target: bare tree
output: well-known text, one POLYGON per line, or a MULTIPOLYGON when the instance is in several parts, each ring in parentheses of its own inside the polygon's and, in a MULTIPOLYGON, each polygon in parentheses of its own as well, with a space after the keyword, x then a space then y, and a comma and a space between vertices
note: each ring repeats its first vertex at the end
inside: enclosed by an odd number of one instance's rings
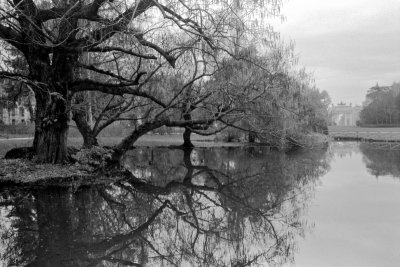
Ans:
MULTIPOLYGON (((64 1, 15 0, 2 2, 0 13, 0 39, 13 46, 23 54, 28 66, 28 74, 4 70, 0 72, 2 77, 23 81, 31 87, 35 94, 36 101, 35 134, 33 145, 39 162, 61 163, 67 160, 67 138, 69 117, 73 95, 80 92, 97 91, 109 94, 123 96, 128 95, 147 99, 167 110, 176 103, 165 102, 146 91, 144 85, 160 70, 175 67, 183 54, 191 50, 203 50, 206 56, 206 64, 212 63, 215 58, 226 55, 231 41, 232 18, 239 14, 232 11, 232 1, 190 1, 186 2, 176 1, 139 0, 130 2, 97 0, 85 1, 78 0, 64 1), (80 59, 85 53, 103 54, 103 60, 112 60, 116 54, 125 67, 123 73, 116 73, 105 64, 82 66, 80 59), (100 80, 82 78, 79 74, 83 67, 106 77, 100 80), (127 37, 131 43, 120 42, 127 37), (180 32, 179 39, 173 38, 180 32)), ((258 16, 273 15, 279 11, 280 1, 249 1, 240 6, 246 11, 241 19, 248 24, 258 16)), ((149 129, 155 128, 161 125, 184 126, 185 121, 171 121, 168 117, 159 115, 152 121, 144 125, 117 147, 124 148, 131 145, 137 135, 149 129)))

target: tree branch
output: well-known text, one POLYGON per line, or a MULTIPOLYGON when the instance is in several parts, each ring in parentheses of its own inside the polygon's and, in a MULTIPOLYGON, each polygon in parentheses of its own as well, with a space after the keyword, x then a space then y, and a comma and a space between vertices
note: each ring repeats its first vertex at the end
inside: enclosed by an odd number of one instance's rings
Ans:
MULTIPOLYGON (((102 74, 115 78, 119 80, 120 80, 130 83, 128 82, 132 82, 132 81, 114 73, 110 71, 101 69, 96 67, 92 65, 79 64, 78 66, 83 68, 89 70, 102 74)), ((141 74, 144 75, 145 73, 141 74)))
POLYGON ((0 24, 0 39, 4 40, 5 41, 15 47, 21 51, 23 51, 25 46, 25 43, 20 33, 19 33, 11 28, 0 24))
POLYGON ((113 84, 98 82, 93 80, 87 79, 79 80, 73 83, 71 88, 74 92, 85 91, 97 91, 109 94, 122 96, 125 94, 133 95, 149 99, 150 100, 164 108, 168 107, 163 101, 147 93, 140 90, 140 88, 133 88, 130 86, 139 85, 138 78, 145 73, 139 73, 135 80, 130 83, 125 83, 113 84))
POLYGON ((141 0, 137 5, 127 9, 126 11, 110 22, 105 26, 101 28, 95 30, 89 35, 79 39, 74 42, 73 45, 75 47, 84 47, 88 48, 93 47, 107 40, 117 33, 122 31, 126 29, 128 25, 132 20, 140 15, 153 6, 154 6, 154 0, 141 0))
POLYGON ((125 49, 120 47, 110 46, 105 46, 101 47, 93 47, 88 50, 90 52, 109 52, 116 51, 131 55, 137 57, 147 59, 151 59, 156 60, 157 58, 156 56, 152 55, 145 55, 137 53, 132 50, 125 49))

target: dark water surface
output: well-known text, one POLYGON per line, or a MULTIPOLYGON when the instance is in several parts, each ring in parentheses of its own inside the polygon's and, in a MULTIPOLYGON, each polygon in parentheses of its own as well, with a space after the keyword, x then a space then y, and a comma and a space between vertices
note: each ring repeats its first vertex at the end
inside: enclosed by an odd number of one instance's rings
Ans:
POLYGON ((21 185, 0 185, 0 266, 260 266, 396 266, 400 261, 400 151, 383 150, 371 145, 351 143, 333 143, 330 147, 287 154, 268 151, 264 148, 214 148, 187 150, 162 148, 156 149, 140 148, 130 151, 124 160, 124 165, 132 172, 131 176, 121 180, 116 179, 93 181, 77 179, 60 183, 52 181, 21 185))

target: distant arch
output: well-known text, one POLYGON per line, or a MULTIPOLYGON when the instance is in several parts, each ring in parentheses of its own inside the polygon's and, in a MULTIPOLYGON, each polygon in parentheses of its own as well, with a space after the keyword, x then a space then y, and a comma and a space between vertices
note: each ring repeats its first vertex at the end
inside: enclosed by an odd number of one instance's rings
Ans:
POLYGON ((330 112, 331 118, 331 125, 342 126, 356 126, 360 118, 361 106, 356 105, 356 106, 351 105, 353 104, 348 105, 342 102, 337 105, 332 107, 330 112))

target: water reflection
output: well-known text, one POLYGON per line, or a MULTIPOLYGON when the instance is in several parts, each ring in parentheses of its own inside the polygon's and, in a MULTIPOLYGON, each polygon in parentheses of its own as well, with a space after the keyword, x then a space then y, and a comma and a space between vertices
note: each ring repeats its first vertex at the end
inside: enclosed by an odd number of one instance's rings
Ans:
POLYGON ((331 151, 335 158, 341 158, 350 157, 350 158, 355 154, 359 153, 360 151, 359 147, 359 143, 355 142, 332 142, 329 147, 331 151))
POLYGON ((298 241, 299 252, 296 256, 296 266, 318 267, 323 266, 397 266, 400 259, 398 242, 400 235, 398 228, 400 221, 400 186, 399 179, 391 179, 387 176, 382 179, 377 179, 371 174, 396 176, 398 162, 395 155, 399 152, 386 149, 382 151, 382 144, 370 144, 351 142, 333 142, 329 150, 332 155, 329 172, 319 179, 319 183, 312 201, 308 208, 307 217, 316 223, 312 231, 312 236, 298 241))
POLYGON ((350 158, 361 153, 363 163, 370 174, 376 177, 389 175, 395 177, 400 177, 400 145, 397 143, 366 142, 334 142, 330 144, 329 150, 335 159, 350 158))
POLYGON ((361 143, 359 147, 363 155, 363 160, 369 172, 373 175, 377 177, 381 176, 390 175, 394 177, 400 177, 400 151, 398 147, 393 147, 396 149, 379 149, 378 144, 361 143))
POLYGON ((299 152, 290 155, 266 151, 262 148, 197 149, 193 150, 139 148, 130 152, 124 159, 124 165, 132 175, 113 183, 93 182, 83 180, 65 181, 61 184, 46 183, 25 185, 8 185, 2 187, 0 207, 2 243, 0 247, 2 261, 5 266, 203 266, 247 266, 256 262, 278 265, 292 260, 297 238, 303 235, 308 226, 301 216, 320 176, 328 169, 326 150, 299 152))

